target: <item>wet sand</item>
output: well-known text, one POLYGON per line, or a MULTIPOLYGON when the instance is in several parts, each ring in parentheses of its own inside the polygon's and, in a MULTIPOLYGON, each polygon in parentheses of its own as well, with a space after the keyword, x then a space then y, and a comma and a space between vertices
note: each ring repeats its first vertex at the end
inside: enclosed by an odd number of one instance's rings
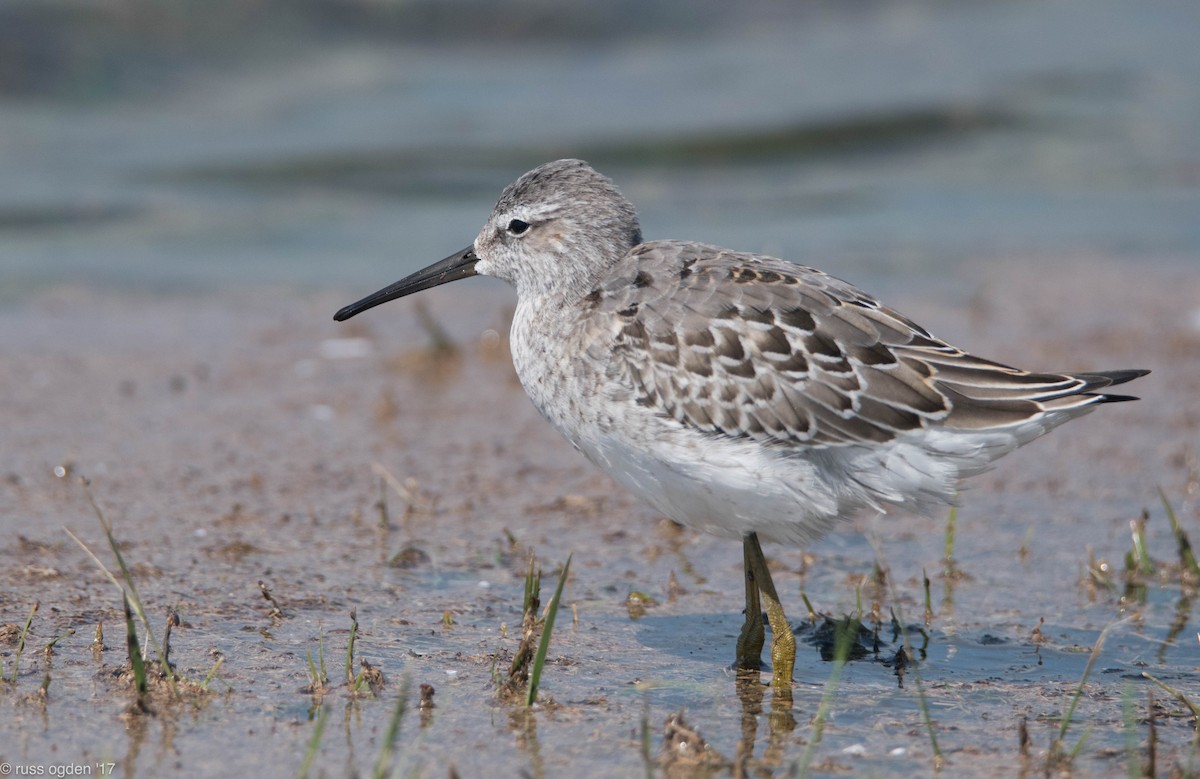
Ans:
MULTIPOLYGON (((412 301, 398 302, 339 326, 331 313, 367 290, 316 293, 278 288, 154 298, 62 287, 0 312, 0 625, 22 627, 33 603, 41 604, 19 663, 11 629, 0 642, 0 760, 16 765, 116 764, 115 775, 297 775, 315 728, 306 654, 323 648, 331 682, 313 775, 367 774, 379 757, 388 718, 407 683, 409 705, 395 750, 402 775, 580 775, 646 775, 642 728, 648 726, 651 760, 660 763, 665 719, 679 709, 715 751, 715 776, 745 768, 781 776, 801 761, 832 665, 802 643, 791 707, 758 685, 739 686, 728 668, 741 618, 740 545, 677 528, 622 493, 538 418, 515 379, 504 343, 514 295, 498 283, 478 282, 430 291, 423 303, 458 346, 452 356, 437 353, 412 301), (207 693, 153 701, 154 714, 126 715, 134 694, 117 672, 127 663, 120 593, 63 530, 69 529, 115 571, 113 557, 81 484, 83 476, 111 524, 158 635, 172 606, 183 620, 171 635, 171 658, 183 676, 199 682, 221 661, 207 693), (521 619, 522 578, 531 551, 546 572, 545 601, 558 565, 575 555, 536 711, 495 700, 492 656, 512 654, 521 619), (386 681, 375 697, 351 694, 343 676, 352 609, 358 620, 355 655, 381 670, 386 681), (433 685, 435 709, 416 711, 420 684, 433 685), (631 591, 655 600, 640 616, 626 604, 631 591), (283 614, 273 616, 258 583, 266 584, 283 614), (105 651, 89 648, 102 621, 105 651), (48 655, 41 648, 70 629, 48 655)), ((1162 486, 1195 543, 1200 543, 1196 464, 1200 442, 1200 277, 1165 264, 1139 268, 1079 257, 1047 271, 1031 260, 1000 260, 969 296, 940 301, 911 288, 886 300, 953 343, 998 360, 1040 369, 1152 368, 1129 390, 1143 401, 1104 407, 1022 450, 971 483, 958 514, 956 562, 965 577, 942 576, 945 517, 894 515, 850 524, 807 552, 768 545, 783 602, 794 622, 806 619, 802 590, 818 611, 839 616, 862 606, 922 623, 922 572, 930 575, 933 614, 918 668, 949 775, 983 776, 1019 767, 1019 722, 1029 722, 1028 772, 1038 775, 1097 636, 1114 620, 1133 617, 1109 634, 1065 741, 1071 746, 1092 729, 1074 765, 1081 774, 1127 776, 1129 739, 1144 759, 1153 689, 1158 768, 1197 766, 1193 720, 1181 704, 1140 676, 1148 671, 1200 702, 1194 594, 1179 582, 1176 547, 1156 491, 1162 486), (1123 597, 1129 522, 1149 508, 1148 546, 1161 571, 1140 596, 1123 597), (879 540, 894 589, 871 588, 875 554, 863 531, 879 540), (1113 591, 1088 580, 1089 554, 1115 566, 1113 591)), ((933 753, 911 670, 900 686, 893 669, 869 658, 848 664, 810 766, 827 772, 902 776, 931 772, 933 753)))

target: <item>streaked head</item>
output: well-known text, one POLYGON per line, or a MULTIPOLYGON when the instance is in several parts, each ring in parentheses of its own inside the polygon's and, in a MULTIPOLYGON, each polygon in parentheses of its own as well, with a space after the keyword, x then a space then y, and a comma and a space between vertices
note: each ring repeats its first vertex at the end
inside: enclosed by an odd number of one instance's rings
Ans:
POLYGON ((635 210, 610 181, 581 160, 563 159, 536 167, 506 187, 473 245, 337 312, 334 318, 340 322, 379 304, 435 286, 479 274, 498 277, 514 285, 520 297, 546 296, 564 303, 590 292, 597 278, 642 240, 635 210))

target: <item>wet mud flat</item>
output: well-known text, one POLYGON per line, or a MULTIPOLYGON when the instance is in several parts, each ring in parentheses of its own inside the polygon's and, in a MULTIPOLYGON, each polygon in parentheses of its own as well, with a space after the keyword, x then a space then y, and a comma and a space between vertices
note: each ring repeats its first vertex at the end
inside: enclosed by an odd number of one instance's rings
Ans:
POLYGON ((86 765, 119 776, 254 774, 270 776, 446 775, 847 775, 992 774, 1126 776, 1153 767, 1160 777, 1200 771, 1194 706, 1200 702, 1195 580, 1184 567, 1159 487, 1186 534, 1200 544, 1200 277, 1168 266, 1138 269, 1081 257, 1051 270, 1031 261, 1007 261, 960 299, 935 299, 909 287, 884 299, 951 341, 993 359, 1044 369, 1150 368, 1155 372, 1129 388, 1142 402, 1107 406, 1007 458, 964 491, 947 559, 947 515, 862 517, 807 551, 768 546, 777 587, 802 640, 794 688, 785 695, 729 671, 742 608, 739 544, 676 527, 623 494, 539 419, 516 382, 505 347, 512 293, 487 282, 427 293, 423 307, 397 303, 340 326, 329 318, 355 295, 271 289, 155 299, 59 288, 0 314, 0 412, 0 762, 63 772, 86 765), (572 562, 535 707, 497 697, 496 688, 520 637, 524 577, 532 554, 544 572, 543 603, 569 554, 572 562), (71 531, 119 580, 123 574, 88 495, 108 523, 159 647, 170 620, 169 658, 179 677, 173 692, 155 673, 155 650, 148 646, 149 690, 135 692, 121 591, 64 529, 71 531), (833 659, 839 627, 850 624, 851 650, 844 666, 833 659))

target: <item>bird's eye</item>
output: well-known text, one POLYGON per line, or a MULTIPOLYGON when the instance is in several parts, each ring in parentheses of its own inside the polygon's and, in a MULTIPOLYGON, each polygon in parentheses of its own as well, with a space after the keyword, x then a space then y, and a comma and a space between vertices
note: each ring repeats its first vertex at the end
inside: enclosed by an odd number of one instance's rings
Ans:
POLYGON ((520 235, 524 233, 529 229, 531 225, 524 221, 517 219, 512 219, 507 226, 507 231, 513 235, 520 235))

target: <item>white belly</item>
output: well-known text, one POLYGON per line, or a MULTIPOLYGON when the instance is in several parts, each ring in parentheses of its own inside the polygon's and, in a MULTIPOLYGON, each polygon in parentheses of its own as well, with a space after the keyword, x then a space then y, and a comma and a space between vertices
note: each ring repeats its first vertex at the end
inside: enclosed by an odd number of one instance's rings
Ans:
POLYGON ((764 539, 798 545, 813 543, 828 531, 839 516, 839 500, 821 477, 817 466, 801 456, 781 459, 752 442, 723 440, 687 431, 669 431, 645 448, 631 446, 628 441, 609 435, 593 441, 577 441, 578 448, 622 486, 670 518, 695 529, 735 539, 754 531, 764 539))

